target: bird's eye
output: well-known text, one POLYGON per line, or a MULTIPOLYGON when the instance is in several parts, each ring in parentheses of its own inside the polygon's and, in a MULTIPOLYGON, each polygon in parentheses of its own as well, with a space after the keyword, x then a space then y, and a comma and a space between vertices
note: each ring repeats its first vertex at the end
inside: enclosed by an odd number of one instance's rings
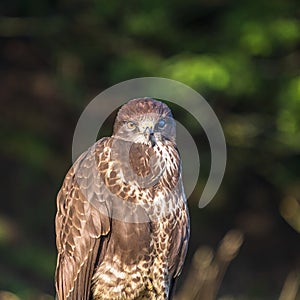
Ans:
POLYGON ((163 128, 165 126, 166 122, 164 119, 162 119, 157 123, 159 128, 163 128))
POLYGON ((136 124, 134 122, 130 121, 128 122, 127 123, 127 128, 131 130, 135 129, 136 128, 136 124))

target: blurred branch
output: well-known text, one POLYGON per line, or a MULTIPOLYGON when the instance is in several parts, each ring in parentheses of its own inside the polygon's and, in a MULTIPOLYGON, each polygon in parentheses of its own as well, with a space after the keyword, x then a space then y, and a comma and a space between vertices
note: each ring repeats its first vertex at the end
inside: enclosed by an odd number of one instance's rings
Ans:
POLYGON ((279 300, 296 300, 297 298, 296 299, 299 290, 300 282, 300 274, 296 271, 291 271, 293 272, 289 273, 286 279, 284 284, 280 295, 279 300))
POLYGON ((231 230, 225 235, 218 248, 214 256, 213 251, 210 247, 200 247, 196 252, 193 258, 191 270, 180 293, 176 297, 176 299, 185 300, 195 300, 199 299, 211 300, 215 299, 220 286, 226 271, 231 261, 236 257, 243 242, 243 235, 241 231, 237 230, 231 230))

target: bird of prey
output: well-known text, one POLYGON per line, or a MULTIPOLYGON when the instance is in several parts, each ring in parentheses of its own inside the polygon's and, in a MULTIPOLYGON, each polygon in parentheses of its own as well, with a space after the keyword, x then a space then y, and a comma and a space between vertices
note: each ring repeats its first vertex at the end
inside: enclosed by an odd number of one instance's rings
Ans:
POLYGON ((182 169, 180 157, 176 145, 176 136, 175 123, 171 111, 167 105, 151 98, 141 98, 131 100, 122 106, 117 113, 112 136, 103 138, 98 141, 79 157, 67 174, 57 197, 56 232, 56 241, 58 253, 55 280, 57 300, 108 300, 151 299, 161 300, 172 299, 176 280, 182 269, 186 254, 189 237, 189 215, 182 180, 182 169))

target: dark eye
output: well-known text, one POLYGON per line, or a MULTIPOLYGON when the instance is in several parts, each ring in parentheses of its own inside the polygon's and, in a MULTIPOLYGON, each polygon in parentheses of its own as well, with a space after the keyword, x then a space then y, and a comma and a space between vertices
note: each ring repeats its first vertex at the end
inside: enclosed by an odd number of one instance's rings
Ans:
POLYGON ((131 130, 135 129, 136 128, 136 124, 134 122, 130 121, 128 122, 127 123, 127 128, 131 130))
POLYGON ((159 128, 163 128, 165 126, 166 122, 164 119, 163 119, 159 120, 159 122, 157 124, 159 128))

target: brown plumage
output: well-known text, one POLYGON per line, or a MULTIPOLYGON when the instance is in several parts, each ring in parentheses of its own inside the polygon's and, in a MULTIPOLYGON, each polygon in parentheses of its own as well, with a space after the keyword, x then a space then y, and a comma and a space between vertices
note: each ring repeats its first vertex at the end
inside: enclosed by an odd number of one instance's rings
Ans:
POLYGON ((149 97, 130 101, 120 109, 114 124, 114 131, 111 137, 101 139, 79 157, 67 174, 62 187, 57 196, 56 239, 58 254, 55 281, 58 300, 99 300, 156 299, 160 300, 172 299, 175 281, 180 273, 185 258, 189 236, 189 218, 182 181, 181 164, 175 141, 175 124, 170 109, 164 104, 149 97))

